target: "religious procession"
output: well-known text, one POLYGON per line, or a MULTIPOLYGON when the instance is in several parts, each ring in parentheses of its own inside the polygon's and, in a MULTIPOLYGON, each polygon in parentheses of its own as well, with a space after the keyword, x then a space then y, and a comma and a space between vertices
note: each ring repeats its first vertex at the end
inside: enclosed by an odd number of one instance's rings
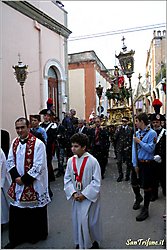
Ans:
POLYGON ((149 212, 150 204, 158 199, 160 191, 166 198, 166 120, 164 116, 160 114, 160 105, 154 104, 155 112, 149 116, 145 113, 141 113, 135 116, 135 129, 132 122, 128 116, 122 116, 121 121, 119 125, 109 125, 108 120, 103 115, 97 116, 92 112, 89 118, 89 122, 77 117, 75 108, 65 114, 61 123, 55 115, 53 109, 53 101, 50 97, 46 103, 46 108, 40 111, 39 114, 31 115, 29 120, 23 117, 18 118, 15 122, 15 127, 18 137, 14 139, 10 146, 9 139, 11 134, 6 131, 1 129, 1 173, 3 182, 1 188, 1 225, 8 223, 9 227, 9 243, 3 248, 12 249, 26 242, 34 244, 42 240, 46 240, 49 232, 48 225, 48 214, 47 207, 50 202, 54 202, 54 193, 51 187, 51 183, 56 181, 57 178, 63 177, 64 181, 64 191, 68 200, 72 200, 72 223, 73 227, 75 248, 87 249, 92 248, 96 249, 100 248, 101 237, 100 214, 100 192, 103 179, 106 178, 106 169, 111 148, 113 148, 114 156, 117 167, 117 182, 130 181, 131 186, 134 198, 133 210, 141 210, 135 220, 141 222, 145 220, 149 217, 149 212), (57 162, 57 168, 54 169, 53 164, 55 158, 57 162), (144 190, 143 195, 140 190, 144 190))
MULTIPOLYGON (((166 23, 129 29, 124 28, 124 22, 135 12, 135 18, 131 19, 130 24, 137 20, 144 21, 144 11, 147 10, 146 19, 153 15, 153 5, 157 6, 154 18, 163 14, 163 1, 151 1, 151 12, 145 2, 142 8, 142 19, 136 15, 141 13, 136 6, 132 12, 133 1, 126 1, 126 11, 121 2, 121 7, 124 13, 120 12, 121 22, 111 19, 119 6, 113 7, 118 1, 79 1, 69 1, 79 3, 82 7, 69 8, 69 16, 75 19, 74 31, 77 23, 80 33, 92 28, 93 36, 81 36, 71 39, 67 19, 68 13, 63 3, 55 0, 45 1, 0 1, 2 20, 1 28, 3 32, 2 41, 3 48, 2 63, 1 141, 0 152, 1 186, 1 249, 146 249, 166 249, 166 59, 165 55, 166 35, 166 23), (118 31, 112 33, 108 32, 95 34, 95 30, 101 25, 104 19, 105 26, 113 24, 114 30, 119 23, 118 31), (102 42, 86 43, 92 47, 82 47, 80 51, 77 47, 82 44, 81 39, 98 39, 104 36, 106 40, 102 42), (135 50, 127 50, 125 43, 124 33, 131 40, 135 50), (130 38, 129 33, 145 30, 147 33, 135 40, 135 34, 130 38), (102 58, 105 54, 111 63, 106 67, 100 59, 100 53, 102 58), (147 54, 141 47, 148 38, 147 54), (71 54, 69 48, 72 43, 76 44, 71 54), (120 40, 123 44, 122 51, 118 52, 120 40), (107 42, 107 36, 112 34, 112 41, 107 42), (94 51, 99 44, 99 55, 94 51), (145 58, 143 63, 140 57, 143 53, 145 58), (108 20, 101 18, 103 12, 108 20), (148 29, 153 29, 149 38, 148 29), (84 20, 84 27, 79 23, 84 20), (111 49, 114 56, 110 57, 111 49), (99 13, 97 5, 101 6, 99 13), (136 46, 140 42, 139 50, 136 46), (120 34, 122 39, 117 39, 120 34), (98 19, 94 18, 98 13, 98 19), (111 44, 107 50, 107 44, 111 44)), ((63 2, 68 6, 68 1, 63 2)))

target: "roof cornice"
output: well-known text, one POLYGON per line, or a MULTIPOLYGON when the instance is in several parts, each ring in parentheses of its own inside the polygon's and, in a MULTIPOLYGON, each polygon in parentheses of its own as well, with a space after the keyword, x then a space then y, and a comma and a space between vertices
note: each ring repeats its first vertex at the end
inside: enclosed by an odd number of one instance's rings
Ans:
POLYGON ((8 5, 21 13, 38 22, 42 25, 53 31, 58 34, 64 36, 62 37, 68 38, 69 36, 72 32, 64 26, 53 19, 46 14, 29 3, 25 1, 1 1, 4 3, 8 5))
POLYGON ((94 62, 95 61, 98 66, 99 66, 100 70, 105 71, 107 72, 108 70, 107 69, 101 61, 96 54, 94 50, 89 50, 91 51, 85 51, 79 52, 68 54, 69 64, 85 62, 90 62, 90 61, 94 62))

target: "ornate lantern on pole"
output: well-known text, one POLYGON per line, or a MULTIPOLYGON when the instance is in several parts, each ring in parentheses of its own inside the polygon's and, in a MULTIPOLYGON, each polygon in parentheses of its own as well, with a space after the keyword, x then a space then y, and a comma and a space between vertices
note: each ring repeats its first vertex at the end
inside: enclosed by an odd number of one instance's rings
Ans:
POLYGON ((133 99, 132 93, 131 80, 132 75, 134 72, 134 57, 135 51, 132 50, 128 52, 126 52, 127 50, 127 48, 124 43, 125 38, 124 37, 122 38, 123 44, 123 52, 119 52, 121 53, 117 56, 116 54, 116 58, 118 58, 123 74, 127 76, 129 80, 129 88, 131 100, 132 112, 133 126, 134 130, 134 134, 136 133, 135 120, 133 99))
POLYGON ((101 114, 101 107, 100 100, 102 95, 103 89, 104 88, 100 85, 100 81, 99 84, 99 85, 100 86, 96 87, 96 93, 99 99, 99 107, 98 105, 99 117, 101 114))
POLYGON ((28 70, 28 65, 24 65, 20 59, 20 56, 19 59, 18 65, 13 66, 11 67, 15 70, 14 74, 16 77, 18 83, 20 84, 21 88, 22 96, 23 100, 23 104, 25 116, 26 120, 27 118, 27 114, 25 100, 24 95, 25 97, 24 93, 24 89, 23 89, 25 81, 27 77, 28 73, 27 68, 28 70))
MULTIPOLYGON (((125 38, 124 37, 122 38, 123 44, 123 49, 122 47, 123 52, 119 52, 121 53, 115 58, 118 58, 119 62, 120 63, 123 74, 127 76, 129 80, 129 88, 131 100, 132 114, 133 124, 134 136, 136 136, 135 116, 134 112, 134 108, 132 92, 131 79, 132 75, 134 72, 134 57, 135 51, 132 50, 128 52, 125 51, 127 51, 127 47, 126 46, 124 43, 125 38)), ((135 150, 136 160, 137 158, 137 149, 135 141, 134 143, 135 150)))

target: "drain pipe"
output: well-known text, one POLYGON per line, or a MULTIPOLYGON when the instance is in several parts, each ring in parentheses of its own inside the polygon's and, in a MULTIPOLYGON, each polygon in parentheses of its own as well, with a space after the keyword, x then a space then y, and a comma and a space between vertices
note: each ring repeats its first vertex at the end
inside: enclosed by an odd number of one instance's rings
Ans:
POLYGON ((38 52, 39 68, 39 73, 40 89, 40 111, 43 107, 44 99, 43 101, 44 95, 44 88, 43 79, 42 64, 42 44, 41 39, 42 41, 41 36, 41 28, 39 23, 35 20, 34 21, 34 26, 35 28, 38 32, 38 52))

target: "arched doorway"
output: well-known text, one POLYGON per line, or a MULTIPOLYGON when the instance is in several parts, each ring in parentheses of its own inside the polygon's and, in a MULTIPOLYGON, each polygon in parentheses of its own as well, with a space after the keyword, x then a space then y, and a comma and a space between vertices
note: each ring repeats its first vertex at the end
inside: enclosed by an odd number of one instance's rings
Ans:
POLYGON ((44 67, 44 79, 42 87, 42 93, 43 95, 41 99, 42 99, 42 105, 41 109, 46 107, 46 100, 51 96, 53 97, 54 107, 56 116, 61 120, 63 119, 62 111, 67 109, 68 102, 67 104, 63 104, 64 97, 67 96, 68 90, 67 82, 64 68, 63 67, 60 62, 55 59, 49 59, 46 63, 44 67))
POLYGON ((56 71, 55 72, 54 67, 50 67, 48 71, 48 97, 53 99, 53 110, 57 118, 58 117, 59 119, 59 97, 58 92, 59 94, 58 90, 59 86, 58 88, 58 77, 56 71))

